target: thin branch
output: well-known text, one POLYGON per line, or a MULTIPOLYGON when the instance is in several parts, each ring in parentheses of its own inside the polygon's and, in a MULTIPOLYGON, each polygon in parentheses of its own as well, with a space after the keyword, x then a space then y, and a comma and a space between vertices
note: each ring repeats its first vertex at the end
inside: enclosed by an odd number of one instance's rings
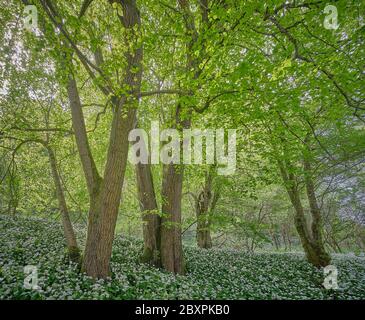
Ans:
POLYGON ((202 113, 207 109, 210 107, 211 103, 220 97, 227 94, 232 94, 239 93, 239 91, 237 90, 229 90, 220 93, 212 97, 209 97, 206 101, 203 107, 201 108, 196 107, 198 106, 193 106, 194 111, 195 111, 198 113, 202 113))
POLYGON ((138 94, 138 98, 146 97, 154 95, 165 94, 176 94, 180 95, 183 94, 187 94, 187 92, 186 91, 171 89, 168 89, 164 90, 157 90, 146 92, 141 92, 138 94))
POLYGON ((79 18, 81 18, 86 12, 88 8, 92 2, 94 0, 84 0, 79 14, 78 17, 79 18))

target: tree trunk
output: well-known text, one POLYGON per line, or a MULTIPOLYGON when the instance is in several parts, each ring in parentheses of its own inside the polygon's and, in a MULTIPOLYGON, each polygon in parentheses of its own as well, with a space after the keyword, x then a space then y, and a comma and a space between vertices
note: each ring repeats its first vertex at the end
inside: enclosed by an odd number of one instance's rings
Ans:
POLYGON ((197 245, 201 248, 208 249, 212 247, 212 244, 210 228, 211 221, 210 217, 211 213, 214 209, 219 197, 219 193, 215 192, 213 196, 212 186, 213 176, 211 171, 207 172, 206 171, 204 188, 196 199, 196 207, 197 227, 196 231, 197 245))
POLYGON ((57 200, 58 198, 59 208, 61 213, 63 229, 67 245, 69 258, 72 261, 78 263, 80 262, 80 251, 77 244, 77 240, 73 229, 68 210, 62 186, 61 181, 57 167, 55 156, 53 150, 47 145, 46 147, 48 152, 51 169, 54 182, 56 190, 57 200))
POLYGON ((287 241, 288 235, 287 237, 286 227, 287 226, 283 225, 281 227, 281 233, 282 243, 283 241, 285 252, 288 248, 288 244, 287 241))
POLYGON ((198 247, 205 249, 209 249, 212 247, 212 243, 210 231, 209 229, 203 229, 207 227, 201 226, 200 227, 198 223, 197 228, 197 241, 198 247))
POLYGON ((197 226, 196 234, 197 242, 198 247, 205 249, 208 249, 212 247, 211 233, 210 232, 209 225, 207 222, 207 218, 208 220, 207 214, 201 213, 199 213, 197 219, 198 219, 197 226))
POLYGON ((272 240, 272 241, 274 244, 276 250, 278 251, 279 249, 279 244, 277 234, 276 236, 275 231, 271 230, 270 231, 271 236, 272 240))
POLYGON ((356 238, 359 240, 360 248, 361 246, 362 250, 365 250, 365 228, 363 226, 359 225, 357 225, 355 231, 356 238))
POLYGON ((310 161, 304 157, 303 162, 303 167, 305 171, 305 181, 306 191, 311 213, 312 217, 311 231, 312 237, 312 244, 315 251, 319 259, 318 260, 320 266, 325 266, 329 264, 331 260, 330 256, 325 250, 322 234, 322 218, 315 194, 314 184, 311 175, 311 168, 310 161))
MULTIPOLYGON (((290 164, 287 162, 286 166, 281 162, 279 160, 279 168, 288 194, 294 209, 295 214, 294 219, 294 223, 298 233, 305 253, 308 261, 312 264, 317 267, 323 267, 328 265, 330 261, 329 256, 324 250, 323 243, 321 244, 315 240, 318 239, 318 234, 313 237, 308 227, 303 207, 301 202, 300 195, 295 177, 292 168, 289 169, 290 164)), ((315 227, 319 227, 318 223, 315 227)), ((315 229, 316 233, 319 229, 315 229)))
POLYGON ((204 196, 204 192, 203 192, 198 196, 198 201, 196 205, 196 215, 197 221, 196 234, 196 238, 198 247, 206 249, 208 249, 212 247, 211 237, 209 227, 209 215, 208 211, 204 205, 204 203, 206 200, 204 196))
POLYGON ((129 107, 124 118, 119 109, 114 117, 112 125, 107 161, 104 173, 104 177, 98 189, 91 198, 89 217, 88 231, 83 264, 83 268, 87 274, 97 278, 103 278, 109 275, 109 263, 112 251, 112 245, 120 202, 123 183, 127 160, 128 146, 128 133, 133 127, 135 111, 129 107))
MULTIPOLYGON (((127 161, 129 144, 128 135, 133 128, 135 121, 141 82, 142 70, 142 61, 143 51, 138 43, 140 28, 140 14, 138 9, 134 0, 129 1, 110 1, 111 3, 116 2, 122 6, 123 12, 123 16, 118 17, 125 28, 124 37, 125 46, 129 49, 124 53, 127 64, 124 77, 121 86, 130 88, 132 93, 118 97, 114 96, 112 100, 114 109, 106 163, 103 180, 93 178, 94 182, 89 190, 90 196, 90 206, 88 230, 87 238, 83 263, 83 270, 89 275, 95 278, 104 278, 108 276, 110 272, 109 267, 116 223, 127 161)), ((80 104, 76 109, 82 113, 80 104)))
POLYGON ((151 168, 149 164, 142 164, 140 163, 136 165, 136 173, 138 192, 140 206, 142 214, 143 224, 143 229, 144 249, 141 261, 145 263, 150 263, 156 266, 160 266, 160 227, 161 219, 158 213, 158 208, 155 193, 151 168))
MULTIPOLYGON (((152 172, 150 162, 150 156, 146 164, 140 162, 135 165, 135 169, 139 203, 142 215, 143 227, 143 231, 144 247, 141 262, 153 264, 157 267, 161 267, 160 256, 160 229, 161 219, 159 213, 155 192, 152 172)), ((144 140, 144 136, 140 136, 140 139, 139 143, 144 145, 143 149, 148 150, 148 146, 144 140)))
MULTIPOLYGON (((114 90, 113 81, 104 73, 100 64, 102 60, 102 52, 99 47, 95 53, 96 63, 106 85, 95 82, 104 94, 113 102, 113 114, 107 155, 103 178, 99 174, 94 161, 88 140, 84 117, 77 87, 72 68, 72 54, 68 54, 70 49, 77 53, 79 59, 91 77, 95 80, 95 75, 86 57, 82 55, 69 38, 65 37, 59 44, 65 48, 62 57, 66 57, 69 69, 69 78, 67 89, 72 115, 72 123, 76 142, 88 190, 90 202, 87 237, 82 266, 82 270, 94 278, 106 278, 109 274, 109 266, 117 216, 121 198, 121 194, 128 155, 128 135, 135 122, 141 83, 143 50, 141 45, 140 14, 135 0, 109 0, 110 5, 116 4, 122 8, 123 14, 118 17, 124 29, 121 33, 123 44, 126 49, 124 55, 126 64, 121 76, 121 80, 118 84, 120 90, 114 90)), ((61 18, 57 12, 56 7, 47 1, 42 4, 56 27, 60 27, 56 20, 61 18)))
POLYGON ((185 271, 181 235, 181 207, 182 193, 183 171, 183 167, 175 164, 165 164, 163 168, 162 195, 162 207, 161 230, 161 264, 166 270, 174 273, 183 274, 185 271))
POLYGON ((286 232, 287 239, 289 250, 290 252, 292 248, 291 238, 289 226, 288 225, 287 234, 286 232))
POLYGON ((104 173, 104 177, 97 188, 93 192, 91 196, 89 216, 88 232, 83 263, 83 268, 87 274, 97 278, 105 278, 109 273, 109 265, 112 249, 112 245, 118 212, 121 199, 121 194, 127 161, 129 141, 128 140, 128 133, 133 129, 133 125, 135 121, 136 111, 135 107, 128 102, 124 103, 122 98, 122 102, 115 105, 116 109, 113 118, 108 151, 107 160, 104 173))
MULTIPOLYGON (((164 268, 169 271, 182 274, 184 273, 184 266, 181 237, 181 205, 182 195, 183 173, 183 166, 174 164, 165 164, 163 168, 162 197, 161 244, 161 263, 164 268)), ((201 72, 199 66, 200 60, 195 54, 194 46, 198 38, 198 33, 196 28, 193 14, 190 8, 189 1, 183 0, 179 0, 178 4, 181 9, 182 15, 184 19, 185 29, 190 38, 186 45, 187 52, 186 65, 186 70, 187 74, 193 71, 193 80, 197 79, 201 72)), ((184 128, 187 129, 191 127, 191 114, 192 110, 191 106, 183 106, 179 103, 176 110, 176 127, 180 130, 184 128), (188 108, 186 116, 181 120, 181 112, 184 107, 188 108)), ((208 9, 204 5, 200 7, 203 11, 208 9)), ((193 92, 188 95, 192 96, 193 92)))

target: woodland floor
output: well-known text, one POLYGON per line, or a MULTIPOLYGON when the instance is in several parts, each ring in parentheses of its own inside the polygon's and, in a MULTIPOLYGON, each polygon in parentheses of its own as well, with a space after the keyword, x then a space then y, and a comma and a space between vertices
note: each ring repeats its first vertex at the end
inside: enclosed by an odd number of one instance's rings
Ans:
MULTIPOLYGON (((140 240, 117 236, 113 247, 112 264, 112 277, 107 280, 94 282, 84 274, 78 272, 78 267, 66 261, 62 231, 59 223, 46 220, 4 216, 0 216, 0 299, 365 299, 365 259, 352 255, 336 255, 331 263, 339 269, 338 282, 339 290, 326 290, 322 285, 324 276, 322 270, 317 270, 306 262, 302 254, 292 253, 259 253, 251 254, 230 250, 205 250, 189 247, 184 248, 187 267, 187 276, 174 276, 158 269, 138 262, 143 247, 140 240), (24 269, 26 265, 37 265, 40 290, 24 289, 24 269)), ((85 235, 85 229, 76 228, 80 241, 85 235)))

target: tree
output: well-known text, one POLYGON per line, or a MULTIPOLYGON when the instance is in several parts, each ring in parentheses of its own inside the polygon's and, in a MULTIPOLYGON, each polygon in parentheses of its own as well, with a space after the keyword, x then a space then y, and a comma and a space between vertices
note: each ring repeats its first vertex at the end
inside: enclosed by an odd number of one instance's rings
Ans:
MULTIPOLYGON (((113 106, 113 115, 110 132, 109 143, 103 177, 99 175, 89 144, 81 102, 74 73, 72 69, 71 60, 66 60, 66 65, 69 70, 67 89, 71 110, 73 127, 79 153, 83 168, 88 190, 90 201, 88 231, 82 267, 87 274, 95 278, 104 278, 108 276, 110 271, 109 265, 116 222, 127 160, 128 148, 128 133, 133 127, 136 115, 137 100, 139 96, 142 72, 142 48, 139 42, 141 21, 140 14, 135 1, 110 1, 111 5, 121 6, 123 15, 119 17, 119 21, 125 29, 123 41, 127 49, 123 56, 127 64, 123 74, 122 80, 118 83, 119 93, 109 87, 111 80, 107 78, 102 70, 102 49, 97 47, 95 53, 95 65, 81 52, 71 38, 55 5, 48 1, 41 1, 42 7, 55 27, 59 28, 64 38, 61 42, 64 47, 64 54, 69 55, 71 50, 76 54, 90 76, 95 80, 96 76, 92 68, 102 76, 105 84, 98 82, 98 86, 103 93, 111 96, 111 102, 113 106)), ((86 9, 83 5, 79 18, 86 13, 86 9)))

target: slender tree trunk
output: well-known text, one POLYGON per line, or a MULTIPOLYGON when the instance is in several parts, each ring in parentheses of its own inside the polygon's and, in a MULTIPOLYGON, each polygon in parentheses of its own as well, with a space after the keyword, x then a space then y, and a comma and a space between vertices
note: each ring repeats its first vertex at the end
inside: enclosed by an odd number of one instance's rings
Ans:
POLYGON ((210 249, 212 246, 211 234, 209 229, 208 228, 204 223, 200 224, 198 222, 197 227, 197 233, 196 235, 197 239, 197 243, 198 247, 205 249, 210 249))
POLYGON ((281 228, 281 233, 282 243, 283 241, 285 251, 287 250, 289 246, 288 247, 289 242, 288 244, 288 239, 287 239, 288 237, 286 229, 286 225, 282 225, 281 228))
POLYGON ((83 263, 83 267, 87 274, 97 278, 101 278, 106 277, 109 273, 109 265, 112 249, 112 245, 118 212, 121 199, 121 194, 127 161, 129 143, 128 139, 128 135, 135 121, 136 111, 135 106, 123 101, 117 104, 113 118, 108 151, 107 160, 104 173, 104 177, 97 188, 96 187, 91 196, 89 218, 89 223, 88 232, 83 263))
MULTIPOLYGON (((161 191, 162 199, 161 235, 161 261, 162 267, 168 271, 175 273, 184 274, 185 270, 182 245, 181 226, 181 206, 182 196, 183 174, 183 166, 172 163, 168 164, 164 164, 163 168, 162 189, 161 191)), ((186 128, 190 128, 191 122, 191 118, 189 113, 187 120, 181 121, 181 107, 180 102, 176 108, 176 115, 175 124, 178 129, 186 128)), ((189 14, 184 12, 185 20, 185 24, 188 30, 191 18, 188 17, 189 23, 186 18, 189 14)), ((189 50, 187 57, 187 67, 191 66, 191 53, 189 50)), ((178 1, 179 5, 185 10, 185 8, 188 4, 184 1, 178 1)), ((192 48, 190 43, 190 48, 188 45, 188 50, 192 48)), ((190 72, 190 67, 186 69, 190 72)))
MULTIPOLYGON (((181 237, 181 208, 183 175, 183 167, 175 164, 168 164, 163 166, 162 200, 161 239, 161 262, 163 267, 167 270, 176 273, 184 273, 184 266, 181 237)), ((195 54, 194 46, 198 38, 198 33, 195 25, 195 21, 193 13, 190 9, 189 1, 185 0, 179 0, 178 4, 181 9, 186 31, 190 38, 186 45, 187 52, 186 67, 186 73, 193 71, 193 78, 197 79, 201 72, 199 66, 200 60, 195 54)), ((190 128, 191 124, 191 106, 181 106, 179 102, 176 112, 176 125, 179 130, 185 128, 190 128), (187 114, 181 119, 181 108, 189 108, 187 114)), ((205 0, 200 7, 203 14, 204 23, 207 23, 208 15, 208 7, 205 0)), ((190 96, 194 95, 191 92, 190 96)))
POLYGON ((325 250, 322 234, 322 218, 315 194, 314 184, 311 175, 311 168, 310 161, 304 157, 303 162, 303 167, 305 171, 305 181, 306 191, 311 213, 312 217, 311 231, 312 237, 312 243, 313 247, 317 254, 318 258, 318 265, 325 266, 329 264, 331 260, 330 256, 325 250))
POLYGON ((197 216, 198 221, 197 224, 197 228, 196 233, 197 243, 198 247, 205 249, 208 249, 212 247, 211 233, 210 232, 208 218, 206 213, 199 212, 197 216))
MULTIPOLYGON (((286 166, 281 162, 279 162, 279 168, 288 194, 295 211, 294 223, 298 233, 305 253, 308 261, 317 267, 322 267, 328 265, 330 261, 328 254, 324 253, 323 242, 321 248, 320 245, 313 237, 309 229, 300 197, 300 193, 298 189, 296 180, 294 175, 293 170, 287 170, 286 167, 290 166, 287 162, 286 166)), ((319 227, 317 223, 316 227, 319 227)), ((314 236, 318 238, 318 235, 314 236)))
POLYGON ((316 253, 311 241, 311 237, 310 233, 308 229, 303 207, 302 206, 299 192, 296 190, 292 190, 289 195, 295 211, 294 223, 301 240, 302 245, 307 257, 307 260, 311 263, 316 266, 321 266, 320 260, 316 253))
MULTIPOLYGON (((144 247, 141 262, 145 263, 149 263, 159 267, 161 266, 160 255, 160 232, 161 218, 159 214, 155 192, 152 171, 150 161, 146 164, 140 163, 135 164, 135 169, 139 202, 142 215, 143 227, 143 231, 144 247)), ((144 149, 148 151, 148 146, 144 140, 144 136, 140 136, 139 144, 144 144, 144 149)), ((137 123, 135 127, 138 127, 137 123)))
POLYGON ((357 225, 355 230, 356 238, 358 239, 360 247, 364 250, 365 250, 365 228, 363 226, 357 225))
POLYGON ((280 246, 280 235, 278 235, 276 234, 275 225, 269 215, 268 217, 269 223, 270 229, 269 227, 269 232, 273 242, 276 250, 279 250, 280 246))
POLYGON ((217 202, 219 197, 219 192, 212 192, 212 184, 213 178, 212 171, 208 171, 210 172, 206 172, 205 179, 204 189, 200 192, 199 196, 195 199, 196 203, 197 230, 196 231, 197 245, 201 248, 208 249, 212 247, 212 244, 210 228, 211 220, 211 214, 215 208, 217 202))
POLYGON ((283 233, 280 235, 282 236, 282 240, 284 245, 284 250, 287 251, 288 247, 286 240, 285 234, 283 233))
POLYGON ((104 177, 97 192, 95 192, 91 200, 91 205, 89 215, 89 225, 85 251, 83 268, 89 275, 99 278, 106 277, 109 273, 109 265, 112 249, 112 245, 120 201, 127 159, 128 147, 128 133, 133 127, 135 110, 129 109, 125 118, 119 110, 113 120, 109 147, 107 161, 104 173, 104 177))
POLYGON ((290 234, 289 227, 288 227, 286 235, 287 236, 287 240, 289 249, 290 252, 292 247, 292 246, 290 234))
POLYGON ((342 253, 341 247, 339 245, 335 238, 330 234, 329 233, 328 237, 327 241, 326 241, 328 245, 332 248, 334 252, 338 253, 342 253))
POLYGON ((197 220, 196 235, 197 243, 198 247, 206 249, 208 249, 212 247, 212 243, 211 238, 209 227, 209 214, 208 210, 210 210, 205 206, 207 201, 211 201, 208 197, 208 195, 204 194, 204 190, 199 196, 198 198, 198 202, 196 205, 196 216, 197 220))
POLYGON ((274 231, 272 230, 270 230, 271 236, 276 250, 280 250, 279 249, 278 239, 274 231))
POLYGON ((56 191, 58 201, 61 214, 62 220, 63 229, 67 245, 68 250, 68 254, 71 261, 79 263, 80 261, 80 251, 78 247, 77 241, 74 230, 72 226, 64 194, 64 191, 62 187, 61 181, 57 167, 56 160, 54 153, 51 147, 47 146, 47 148, 51 169, 56 191))

